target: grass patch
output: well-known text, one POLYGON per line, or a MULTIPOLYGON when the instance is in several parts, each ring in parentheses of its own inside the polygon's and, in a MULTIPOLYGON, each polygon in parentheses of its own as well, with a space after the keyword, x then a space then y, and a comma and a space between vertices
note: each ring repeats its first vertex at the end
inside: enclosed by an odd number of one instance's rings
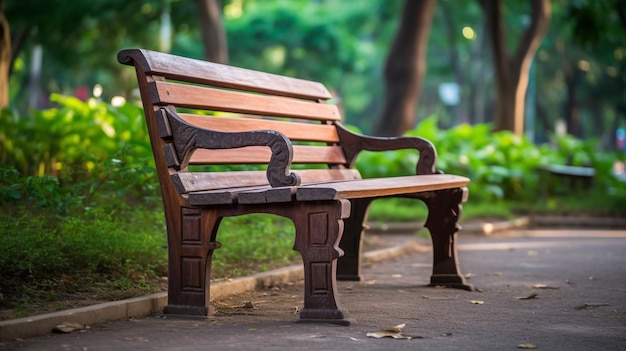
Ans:
MULTIPOLYGON (((0 311, 0 319, 14 318, 69 308, 88 302, 110 301, 139 296, 159 291, 165 287, 161 278, 167 276, 167 245, 165 224, 162 211, 136 206, 116 210, 114 215, 95 208, 72 216, 59 216, 53 208, 32 207, 14 204, 0 208, 0 265, 0 311)), ((294 225, 287 219, 271 215, 248 215, 223 219, 216 239, 224 244, 213 256, 212 279, 232 278, 300 262, 300 254, 292 249, 295 233, 294 225)))
POLYGON ((425 204, 420 200, 400 198, 387 198, 385 199, 379 199, 372 202, 369 209, 368 220, 370 221, 385 222, 397 222, 420 221, 425 220, 428 214, 428 210, 425 204))
POLYGON ((255 272, 265 271, 300 262, 300 254, 293 250, 295 235, 295 228, 290 220, 278 216, 263 214, 253 214, 242 216, 222 219, 216 239, 224 245, 214 252, 212 267, 212 279, 228 278, 246 275, 255 272))
POLYGON ((60 217, 53 210, 47 209, 28 210, 24 205, 0 210, 0 266, 2 270, 0 277, 0 309, 14 309, 17 317, 27 313, 28 307, 33 308, 51 301, 70 299, 113 300, 158 291, 161 276, 166 275, 167 259, 165 234, 160 215, 150 211, 130 211, 129 216, 113 218, 101 213, 90 213, 80 217, 60 217))

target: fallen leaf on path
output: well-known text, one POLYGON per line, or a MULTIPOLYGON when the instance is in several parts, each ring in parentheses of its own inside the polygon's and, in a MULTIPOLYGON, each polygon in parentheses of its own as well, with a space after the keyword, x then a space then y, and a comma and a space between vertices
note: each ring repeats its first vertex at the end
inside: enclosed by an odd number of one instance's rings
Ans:
POLYGON ((52 331, 56 333, 69 333, 77 330, 81 330, 85 329, 85 326, 81 324, 72 322, 62 322, 64 323, 58 325, 54 327, 52 331))
POLYGON ((558 286, 551 286, 543 284, 536 284, 532 286, 534 287, 532 288, 537 289, 560 289, 560 287, 558 286))
POLYGON ((519 300, 527 300, 536 298, 539 295, 536 293, 531 293, 530 295, 522 297, 514 297, 514 299, 519 300))
POLYGON ((484 304, 484 301, 476 300, 471 300, 470 303, 473 304, 481 305, 484 304))
POLYGON ((472 273, 467 273, 465 276, 466 279, 472 279, 475 275, 472 273))
POLYGON ((579 310, 591 308, 605 306, 610 306, 610 304, 606 303, 585 303, 584 305, 573 307, 577 310, 579 310))
POLYGON ((536 349, 537 347, 536 345, 532 344, 521 344, 517 345, 517 348, 524 349, 536 349))
POLYGON ((423 338, 422 336, 415 335, 403 334, 402 331, 406 324, 400 324, 394 326, 390 328, 382 329, 377 332, 371 332, 366 334, 367 337, 378 338, 383 338, 387 337, 397 339, 409 339, 407 340, 423 338))

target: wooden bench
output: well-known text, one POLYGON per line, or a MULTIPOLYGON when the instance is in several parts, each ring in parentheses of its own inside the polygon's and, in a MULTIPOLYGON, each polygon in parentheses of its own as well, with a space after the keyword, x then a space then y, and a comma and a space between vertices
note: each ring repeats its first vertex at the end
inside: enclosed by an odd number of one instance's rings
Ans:
POLYGON ((416 137, 376 138, 357 135, 343 128, 338 107, 327 102, 332 96, 321 83, 297 79, 139 49, 129 49, 118 53, 118 62, 135 67, 161 188, 168 234, 169 262, 168 303, 164 313, 208 315, 210 311, 210 273, 212 253, 222 245, 217 241, 219 221, 225 217, 256 213, 274 214, 291 219, 295 226, 294 250, 299 251, 303 259, 305 280, 304 303, 298 320, 348 324, 347 313, 339 304, 336 279, 359 280, 363 231, 369 205, 373 200, 388 197, 414 198, 424 201, 430 210, 426 225, 431 232, 433 247, 433 272, 429 285, 472 290, 459 271, 455 243, 462 203, 466 201, 468 178, 435 172, 436 150, 429 141, 416 137), (419 149, 420 156, 414 176, 362 180, 358 170, 352 166, 361 150, 380 151, 405 148, 419 149), (251 165, 266 165, 266 170, 218 171, 199 169, 197 165, 251 165))
POLYGON ((561 191, 565 193, 570 193, 573 191, 586 191, 591 188, 595 174, 595 169, 591 167, 585 167, 565 165, 559 165, 551 164, 538 167, 538 170, 546 176, 543 182, 543 188, 544 196, 561 191), (564 187, 560 187, 559 185, 564 185, 564 187))

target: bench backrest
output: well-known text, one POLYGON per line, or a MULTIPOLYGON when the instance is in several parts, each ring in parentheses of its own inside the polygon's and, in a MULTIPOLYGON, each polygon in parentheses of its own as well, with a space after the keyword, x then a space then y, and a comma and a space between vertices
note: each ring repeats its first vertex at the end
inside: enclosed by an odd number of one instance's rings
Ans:
POLYGON ((118 60, 122 63, 135 66, 159 176, 163 184, 163 177, 176 175, 178 193, 192 191, 268 185, 265 171, 253 171, 202 173, 202 177, 190 173, 188 165, 235 165, 268 164, 271 154, 270 148, 263 146, 228 148, 195 149, 189 157, 178 159, 168 153, 172 136, 167 123, 163 123, 167 113, 172 113, 187 123, 217 132, 242 132, 258 130, 274 130, 283 134, 293 142, 292 163, 298 174, 304 183, 360 178, 358 171, 350 168, 340 144, 340 139, 335 124, 341 120, 339 108, 327 102, 332 96, 321 83, 282 76, 140 49, 122 50, 118 55, 118 60), (325 169, 296 170, 300 168, 321 168, 305 166, 310 164, 323 165, 325 169))

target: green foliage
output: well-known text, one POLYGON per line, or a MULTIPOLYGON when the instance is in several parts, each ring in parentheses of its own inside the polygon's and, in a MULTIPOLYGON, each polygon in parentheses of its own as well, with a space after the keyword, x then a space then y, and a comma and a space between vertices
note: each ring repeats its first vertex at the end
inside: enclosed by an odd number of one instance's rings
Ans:
MULTIPOLYGON (((567 135, 553 138, 552 145, 536 146, 524 138, 505 131, 492 133, 490 125, 482 124, 472 126, 464 124, 447 130, 442 130, 437 127, 437 118, 433 116, 422 121, 417 128, 406 134, 420 136, 430 140, 437 147, 438 157, 436 167, 446 173, 463 175, 472 179, 469 186, 471 201, 480 203, 501 200, 520 202, 536 202, 546 189, 538 170, 539 166, 556 164, 593 167, 596 171, 594 193, 601 197, 621 196, 626 185, 611 174, 613 165, 618 159, 617 154, 598 152, 597 142, 592 140, 582 141, 567 135)), ((412 149, 382 153, 364 153, 357 159, 357 165, 364 177, 378 177, 386 175, 407 175, 416 173, 414 167, 419 156, 412 149)))
POLYGON ((150 272, 162 271, 166 263, 165 239, 163 226, 154 225, 160 220, 158 213, 153 211, 127 209, 129 216, 112 216, 101 211, 78 217, 60 217, 52 212, 41 210, 32 212, 19 205, 10 210, 5 207, 0 216, 0 226, 2 230, 0 253, 0 264, 3 268, 3 279, 31 280, 46 279, 59 275, 102 274, 117 276, 133 271, 150 272))
POLYGON ((42 110, 31 110, 28 115, 22 116, 7 108, 0 112, 0 156, 2 164, 14 167, 24 175, 36 175, 53 174, 63 176, 79 171, 92 172, 94 167, 94 159, 106 159, 124 150, 125 161, 139 164, 152 157, 141 107, 128 103, 118 108, 92 99, 85 103, 77 98, 51 94, 51 100, 57 103, 59 107, 42 110))
POLYGON ((293 248, 295 233, 295 229, 292 223, 287 219, 275 216, 262 214, 255 214, 223 219, 216 239, 224 245, 219 250, 215 251, 213 259, 212 278, 234 277, 252 273, 259 270, 266 270, 284 266, 298 262, 300 256, 293 248))
MULTIPOLYGON (((401 2, 390 3, 386 1, 351 2, 333 1, 313 2, 305 0, 264 0, 254 1, 233 2, 225 8, 224 24, 228 39, 230 64, 275 73, 323 82, 336 95, 346 113, 346 121, 368 128, 373 118, 372 108, 381 102, 374 97, 382 95, 382 86, 379 82, 385 55, 393 34, 393 28, 401 2), (241 4, 241 12, 233 16, 229 8, 241 4)), ((199 34, 185 32, 176 38, 173 53, 200 58, 203 51, 199 44, 199 34)))

